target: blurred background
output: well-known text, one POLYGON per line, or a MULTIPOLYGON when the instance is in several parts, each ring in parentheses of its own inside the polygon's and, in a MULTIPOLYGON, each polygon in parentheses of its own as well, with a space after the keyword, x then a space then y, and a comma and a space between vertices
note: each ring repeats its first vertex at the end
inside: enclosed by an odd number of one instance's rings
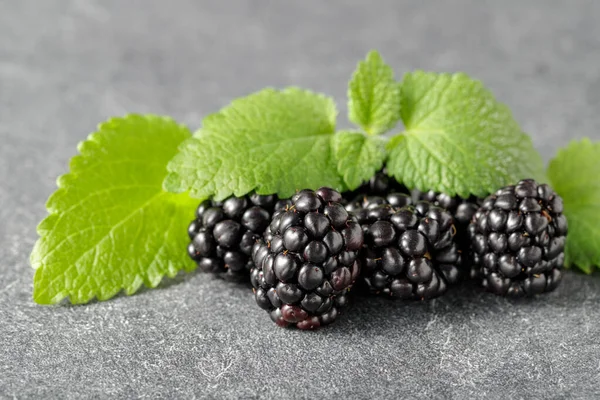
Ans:
MULTIPOLYGON (((600 103, 600 2, 592 0, 559 1, 487 0, 434 1, 360 0, 322 1, 231 0, 225 1, 160 0, 104 1, 76 0, 0 0, 0 38, 1 120, 41 132, 51 148, 71 145, 105 117, 131 112, 165 113, 196 127, 204 115, 226 105, 231 99, 268 86, 296 85, 331 94, 338 100, 342 124, 345 120, 345 85, 357 62, 370 49, 378 49, 399 75, 416 68, 438 71, 464 71, 484 81, 502 101, 510 106, 525 130, 535 135, 537 146, 547 154, 566 141, 565 130, 580 136, 599 131, 598 121, 594 117, 600 103), (68 129, 80 136, 64 133, 68 121, 68 129)), ((1 135, 19 136, 14 130, 1 135)))
POLYGON ((542 303, 515 304, 481 295, 455 295, 413 308, 399 306, 386 314, 372 313, 373 302, 354 311, 356 315, 318 337, 274 330, 258 314, 251 298, 226 286, 219 287, 231 300, 228 308, 217 311, 212 293, 216 284, 196 274, 169 288, 82 307, 43 308, 32 304, 28 256, 36 238, 35 226, 45 214, 44 201, 55 189, 55 178, 65 172, 79 142, 106 118, 131 112, 165 114, 196 129, 204 116, 228 104, 233 99, 268 86, 296 85, 332 95, 338 103, 341 127, 346 127, 346 85, 356 64, 371 49, 378 49, 399 76, 415 68, 443 72, 463 71, 483 81, 511 110, 547 161, 572 138, 600 139, 600 0, 484 0, 426 1, 394 0, 127 0, 0 0, 0 396, 59 398, 113 395, 121 397, 209 397, 254 398, 271 394, 323 397, 332 393, 371 397, 375 386, 382 397, 401 394, 431 398, 530 397, 597 397, 599 334, 598 280, 571 273, 560 291, 542 303), (263 380, 266 372, 284 371, 293 357, 311 385, 287 375, 281 386, 263 380), (333 373, 329 386, 320 381, 323 373, 333 373), (353 348, 335 348, 344 343, 355 343, 353 348))

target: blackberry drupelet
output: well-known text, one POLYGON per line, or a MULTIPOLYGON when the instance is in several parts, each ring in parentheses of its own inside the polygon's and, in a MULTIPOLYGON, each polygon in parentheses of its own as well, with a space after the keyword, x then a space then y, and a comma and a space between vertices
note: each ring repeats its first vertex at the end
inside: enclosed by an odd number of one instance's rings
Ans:
POLYGON ((481 204, 483 200, 474 196, 465 199, 458 196, 450 196, 446 194, 433 191, 423 192, 416 190, 413 193, 416 199, 427 201, 435 205, 443 208, 450 212, 454 219, 456 230, 455 240, 457 244, 459 252, 461 253, 461 271, 464 271, 464 278, 475 278, 478 273, 478 269, 473 267, 470 245, 471 245, 468 230, 469 223, 481 204))
POLYGON ((363 232, 341 204, 342 197, 340 193, 328 188, 322 188, 316 191, 302 190, 293 197, 291 206, 285 210, 275 212, 269 228, 265 235, 265 240, 256 244, 253 250, 253 258, 255 266, 250 273, 257 304, 268 312, 275 323, 280 326, 295 326, 300 329, 313 329, 329 324, 335 320, 340 310, 348 301, 347 295, 350 288, 359 275, 360 266, 357 260, 358 250, 363 246, 363 232))
POLYGON ((520 181, 517 185, 504 187, 485 199, 481 207, 474 216, 469 228, 474 254, 474 262, 479 266, 484 288, 496 294, 519 297, 526 295, 530 296, 554 290, 561 282, 561 271, 564 261, 564 246, 568 228, 566 217, 562 214, 563 208, 562 200, 547 184, 539 184, 530 179, 520 181))
POLYGON ((216 274, 224 278, 234 280, 243 280, 248 278, 249 271, 252 265, 251 256, 253 246, 268 226, 272 215, 275 210, 282 209, 290 204, 290 200, 278 200, 276 196, 251 194, 243 197, 230 197, 222 202, 208 201, 202 202, 197 209, 196 219, 191 222, 188 228, 188 232, 191 242, 188 246, 188 254, 196 262, 202 271, 216 274))
MULTIPOLYGON (((392 198, 382 203, 380 198, 367 199, 361 204, 362 210, 356 210, 357 219, 362 226, 365 237, 365 244, 360 254, 362 270, 361 274, 367 287, 373 292, 404 299, 428 299, 442 295, 449 285, 456 283, 459 279, 460 254, 454 241, 455 228, 452 216, 448 211, 424 201, 413 205, 410 196, 401 194, 391 194, 392 198)), ((347 205, 348 209, 355 210, 357 202, 347 205)))

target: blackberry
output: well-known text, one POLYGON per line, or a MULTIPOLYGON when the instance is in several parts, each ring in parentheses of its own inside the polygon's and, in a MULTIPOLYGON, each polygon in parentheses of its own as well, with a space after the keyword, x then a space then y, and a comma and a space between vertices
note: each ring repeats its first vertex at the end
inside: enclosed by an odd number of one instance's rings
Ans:
POLYGON ((188 227, 188 233, 191 240, 188 246, 188 253, 202 271, 216 274, 224 278, 234 280, 242 280, 247 278, 252 265, 251 258, 252 248, 268 226, 272 215, 275 210, 282 209, 290 204, 290 200, 280 200, 274 195, 262 195, 252 194, 244 197, 231 197, 221 202, 205 201, 200 204, 196 212, 196 219, 192 221, 188 227))
POLYGON ((414 196, 419 200, 423 200, 445 209, 451 213, 454 219, 456 230, 455 240, 457 244, 459 252, 461 253, 461 271, 465 271, 464 278, 476 278, 478 273, 477 268, 473 268, 472 257, 470 249, 470 239, 468 231, 469 223, 481 204, 483 200, 474 196, 465 199, 458 196, 449 196, 448 194, 431 191, 422 192, 415 189, 414 196))
MULTIPOLYGON (((360 254, 363 280, 372 292, 384 294, 403 299, 426 299, 439 296, 445 292, 448 285, 456 283, 459 279, 459 270, 460 256, 454 238, 455 230, 453 218, 448 211, 424 201, 420 201, 413 205, 410 196, 403 194, 393 194, 383 203, 380 198, 366 198, 361 205, 362 210, 356 210, 357 220, 362 226, 365 238, 365 244, 360 254), (390 199, 395 205, 390 204, 390 199)), ((357 203, 353 202, 346 207, 351 210, 355 210, 357 203)))
POLYGON ((359 195, 356 197, 345 206, 346 210, 352 213, 356 217, 359 224, 368 224, 369 221, 373 222, 377 215, 376 214, 381 211, 372 211, 377 209, 382 211, 386 207, 381 208, 380 206, 389 206, 397 208, 401 208, 405 206, 413 204, 411 196, 406 193, 400 192, 398 193, 390 193, 384 196, 372 195, 359 195))
POLYGON ((348 302, 347 293, 359 275, 360 266, 357 260, 358 250, 363 246, 363 232, 341 204, 342 197, 340 193, 328 188, 322 188, 316 191, 302 190, 292 198, 292 204, 288 209, 275 212, 272 221, 263 241, 257 242, 253 249, 253 260, 256 267, 252 269, 251 276, 257 304, 268 312, 275 323, 281 326, 295 326, 300 329, 314 329, 335 321, 340 309, 348 302))
POLYGON ((347 201, 352 201, 358 197, 373 196, 385 197, 390 193, 409 193, 408 189, 403 185, 397 182, 393 177, 389 177, 385 169, 382 169, 375 174, 370 180, 364 183, 358 188, 353 191, 344 193, 344 199, 347 201))
POLYGON ((533 179, 521 180, 517 185, 504 187, 485 199, 469 225, 469 232, 472 242, 474 261, 480 269, 483 285, 485 289, 498 295, 516 296, 530 296, 554 290, 561 282, 561 271, 564 261, 564 246, 568 228, 566 217, 562 214, 563 208, 562 200, 547 184, 538 184, 533 179))
POLYGON ((478 209, 482 201, 482 199, 472 196, 466 199, 456 196, 450 196, 444 193, 440 193, 432 191, 423 192, 415 191, 416 199, 427 201, 436 206, 442 207, 451 213, 458 228, 464 226, 466 231, 472 217, 478 209))

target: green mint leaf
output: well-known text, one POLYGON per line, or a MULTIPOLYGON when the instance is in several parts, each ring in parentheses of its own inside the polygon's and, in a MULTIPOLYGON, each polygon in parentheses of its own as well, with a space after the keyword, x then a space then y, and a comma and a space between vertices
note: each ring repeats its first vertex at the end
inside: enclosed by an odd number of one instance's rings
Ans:
POLYGON ((401 86, 401 114, 406 130, 403 134, 393 137, 388 144, 389 158, 387 165, 390 174, 410 188, 439 191, 466 197, 471 194, 483 196, 503 186, 514 183, 523 178, 534 178, 545 182, 543 163, 539 154, 533 147, 531 140, 520 128, 507 107, 495 100, 493 96, 479 81, 473 80, 464 74, 440 74, 420 71, 406 74, 401 86))
POLYGON ((51 195, 47 203, 49 214, 38 226, 39 238, 31 255, 31 263, 35 270, 33 299, 40 304, 55 304, 68 296, 73 304, 87 303, 95 297, 99 300, 107 300, 123 290, 132 295, 143 284, 149 287, 156 287, 164 276, 174 277, 180 269, 191 270, 195 267, 186 256, 185 247, 187 242, 186 227, 197 202, 185 194, 164 193, 162 186, 167 163, 177 153, 177 146, 190 135, 188 129, 165 117, 131 115, 126 117, 110 119, 78 146, 80 154, 70 161, 70 172, 58 179, 59 189, 51 195))
POLYGON ((597 176, 600 171, 600 142, 593 143, 588 138, 580 141, 573 141, 565 148, 560 150, 556 156, 549 164, 548 175, 555 191, 563 198, 564 206, 564 212, 569 222, 569 232, 567 236, 565 256, 565 262, 567 266, 575 265, 585 272, 590 273, 600 265, 600 181, 597 176))
POLYGON ((332 139, 332 145, 336 161, 339 174, 343 177, 344 182, 349 189, 353 190, 372 177, 377 171, 381 169, 386 158, 385 145, 385 141, 377 136, 366 136, 362 133, 358 132, 341 131, 335 134, 332 139))
POLYGON ((218 113, 206 117, 199 132, 180 147, 181 151, 168 165, 169 174, 164 183, 166 189, 173 192, 189 191, 192 197, 203 198, 213 196, 217 199, 223 199, 233 194, 240 196, 255 190, 261 194, 277 194, 283 197, 291 196, 296 190, 324 186, 343 189, 343 184, 338 173, 331 149, 331 137, 334 132, 337 112, 334 103, 330 98, 297 88, 289 88, 282 91, 267 89, 234 101, 218 113))
POLYGON ((394 127, 400 118, 400 88, 394 77, 393 69, 384 62, 379 53, 375 51, 371 51, 364 60, 359 63, 349 83, 348 94, 348 101, 349 119, 370 134, 380 134, 394 127))

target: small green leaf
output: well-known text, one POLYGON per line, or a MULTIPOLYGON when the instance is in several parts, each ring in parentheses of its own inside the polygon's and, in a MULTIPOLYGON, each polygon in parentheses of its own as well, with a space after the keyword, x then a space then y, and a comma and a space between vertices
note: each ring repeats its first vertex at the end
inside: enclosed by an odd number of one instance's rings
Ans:
POLYGON ((132 115, 122 118, 113 118, 100 125, 98 130, 78 146, 80 154, 71 160, 69 173, 58 178, 59 189, 51 195, 47 203, 49 214, 38 226, 39 238, 31 255, 31 263, 35 270, 33 299, 40 304, 55 304, 68 296, 73 304, 87 303, 95 297, 101 300, 107 300, 123 290, 129 295, 137 291, 142 284, 151 287, 156 287, 164 276, 174 277, 180 269, 191 270, 195 267, 186 256, 185 247, 187 241, 186 228, 197 202, 185 194, 178 195, 164 192, 162 186, 168 160, 177 152, 177 146, 190 135, 188 129, 165 117, 132 115))
POLYGON ((343 189, 343 184, 338 173, 331 149, 331 137, 335 130, 336 112, 335 104, 330 98, 295 88, 289 88, 282 91, 266 89, 246 97, 238 99, 218 113, 204 118, 201 133, 183 143, 181 151, 168 165, 169 174, 164 184, 166 189, 173 192, 190 191, 190 195, 197 198, 206 198, 214 195, 215 199, 223 199, 233 194, 240 196, 255 190, 261 194, 277 194, 284 198, 292 195, 296 190, 324 186, 343 189))
POLYGON ((492 94, 479 82, 461 73, 451 75, 417 71, 405 75, 401 88, 401 112, 406 131, 402 134, 393 138, 388 144, 389 158, 387 165, 390 174, 410 188, 443 192, 467 197, 471 194, 484 196, 503 186, 514 183, 523 178, 534 178, 545 182, 543 163, 539 154, 533 147, 531 140, 519 127, 506 106, 496 101, 492 94))
POLYGON ((600 142, 593 143, 588 138, 580 141, 573 141, 565 148, 560 150, 555 158, 549 163, 548 175, 555 191, 563 198, 564 206, 564 213, 568 219, 569 227, 566 244, 565 261, 566 266, 575 265, 588 274, 600 265, 600 181, 599 177, 600 169, 600 142))
POLYGON ((340 131, 333 136, 332 143, 334 153, 337 163, 338 170, 348 188, 353 190, 372 177, 377 171, 381 169, 386 158, 385 145, 385 141, 377 136, 366 136, 362 133, 358 132, 340 131))
POLYGON ((359 63, 349 83, 348 94, 348 102, 349 118, 352 122, 361 127, 369 134, 380 134, 394 127, 400 118, 400 88, 394 77, 393 69, 385 63, 377 51, 370 51, 365 60, 359 63))

